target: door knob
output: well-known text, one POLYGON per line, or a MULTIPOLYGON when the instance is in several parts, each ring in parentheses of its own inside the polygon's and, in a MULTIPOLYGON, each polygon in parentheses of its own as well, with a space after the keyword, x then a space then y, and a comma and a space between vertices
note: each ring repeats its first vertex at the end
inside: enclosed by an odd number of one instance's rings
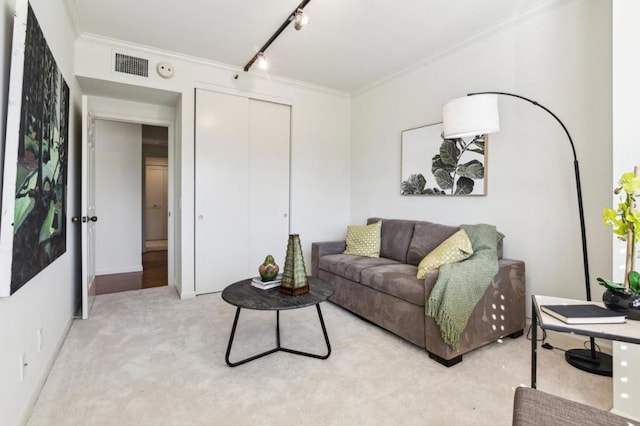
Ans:
POLYGON ((89 216, 75 216, 71 218, 72 223, 81 223, 79 222, 85 223, 89 221, 96 222, 97 222, 98 219, 97 216, 87 217, 89 216))

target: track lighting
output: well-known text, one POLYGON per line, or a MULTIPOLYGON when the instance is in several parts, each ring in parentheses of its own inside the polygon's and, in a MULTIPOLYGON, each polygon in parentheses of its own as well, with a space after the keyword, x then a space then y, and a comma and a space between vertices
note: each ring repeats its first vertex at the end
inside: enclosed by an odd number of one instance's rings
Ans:
POLYGON ((287 17, 287 18, 270 38, 245 66, 243 71, 247 72, 256 61, 258 61, 258 66, 263 70, 267 69, 268 65, 263 53, 292 21, 296 30, 299 30, 309 23, 309 19, 302 9, 312 0, 303 0, 287 17))
POLYGON ((294 27, 295 29, 299 31, 300 30, 309 23, 309 19, 302 9, 298 9, 295 14, 294 21, 293 19, 294 27))
POLYGON ((259 52, 258 55, 257 59, 257 63, 258 67, 262 70, 267 70, 269 66, 269 64, 266 58, 262 52, 259 52))

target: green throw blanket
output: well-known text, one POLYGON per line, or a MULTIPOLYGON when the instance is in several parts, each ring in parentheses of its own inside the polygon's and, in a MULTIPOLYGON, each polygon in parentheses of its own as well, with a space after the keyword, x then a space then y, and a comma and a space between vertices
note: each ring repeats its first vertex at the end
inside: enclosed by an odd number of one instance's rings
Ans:
POLYGON ((477 225, 462 225, 461 227, 467 234, 471 242, 474 254, 466 260, 458 263, 444 265, 440 268, 438 278, 425 306, 425 313, 434 318, 440 328, 443 339, 448 345, 457 350, 459 346, 460 336, 465 327, 472 312, 498 271, 497 243, 504 236, 497 232, 495 226, 483 224, 477 225))

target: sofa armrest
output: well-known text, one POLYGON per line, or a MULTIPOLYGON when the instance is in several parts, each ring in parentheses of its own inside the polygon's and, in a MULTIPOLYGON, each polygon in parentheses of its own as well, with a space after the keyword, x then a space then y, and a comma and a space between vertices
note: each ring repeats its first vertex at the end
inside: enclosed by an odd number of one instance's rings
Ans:
POLYGON ((346 241, 312 242, 311 269, 311 275, 314 277, 318 277, 318 274, 320 257, 331 254, 339 254, 344 252, 346 248, 346 241))
MULTIPOLYGON (((457 351, 453 349, 443 341, 439 327, 433 318, 425 315, 425 346, 428 352, 432 353, 445 360, 450 360, 465 353, 503 337, 520 335, 525 326, 526 295, 525 278, 525 265, 523 261, 510 259, 500 259, 498 272, 474 309, 460 338, 460 346, 457 351)), ((427 301, 437 279, 436 271, 430 271, 425 278, 425 296, 427 301)))

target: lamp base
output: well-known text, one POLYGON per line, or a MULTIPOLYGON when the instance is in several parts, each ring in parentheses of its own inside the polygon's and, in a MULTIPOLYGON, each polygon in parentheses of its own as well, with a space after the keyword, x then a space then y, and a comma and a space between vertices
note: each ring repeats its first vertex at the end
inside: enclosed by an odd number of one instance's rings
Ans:
POLYGON ((612 358, 610 355, 596 351, 593 358, 591 349, 570 349, 565 352, 565 359, 567 363, 583 371, 598 375, 612 377, 612 358))

